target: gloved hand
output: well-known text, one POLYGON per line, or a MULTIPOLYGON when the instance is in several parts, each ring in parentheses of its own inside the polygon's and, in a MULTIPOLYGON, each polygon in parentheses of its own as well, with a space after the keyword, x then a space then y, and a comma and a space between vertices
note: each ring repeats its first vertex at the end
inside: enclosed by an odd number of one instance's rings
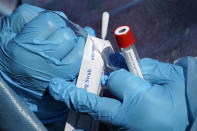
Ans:
MULTIPOLYGON (((47 11, 43 9, 33 6, 25 4, 16 9, 12 15, 2 17, 1 21, 0 42, 0 74, 13 88, 22 99, 27 103, 31 110, 35 111, 39 116, 40 120, 49 118, 50 119, 56 117, 62 117, 65 112, 65 105, 53 100, 53 98, 48 95, 46 90, 48 86, 50 80, 54 77, 60 77, 67 81, 71 82, 75 82, 76 79, 79 72, 87 33, 84 29, 73 23, 61 12, 53 11, 47 11)), ((87 30, 93 31, 88 28, 87 30)))
POLYGON ((68 107, 76 110, 80 112, 86 112, 94 118, 103 122, 117 126, 119 130, 146 131, 169 131, 173 130, 180 131, 184 131, 188 124, 187 109, 185 95, 185 84, 184 80, 183 71, 181 67, 174 65, 159 62, 155 60, 149 59, 142 59, 140 62, 144 78, 144 80, 137 76, 123 69, 113 72, 109 76, 107 86, 112 93, 118 98, 116 99, 108 98, 104 97, 100 97, 93 94, 87 92, 83 89, 75 87, 75 85, 60 78, 54 78, 50 83, 49 89, 52 96, 57 100, 64 101, 68 107))

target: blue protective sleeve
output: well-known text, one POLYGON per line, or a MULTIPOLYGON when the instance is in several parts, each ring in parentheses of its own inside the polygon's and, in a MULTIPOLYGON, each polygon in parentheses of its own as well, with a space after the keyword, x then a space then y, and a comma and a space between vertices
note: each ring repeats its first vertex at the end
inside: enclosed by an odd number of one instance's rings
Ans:
POLYGON ((191 125, 187 128, 190 129, 190 127, 192 131, 197 130, 197 85, 197 59, 193 57, 185 57, 180 59, 175 62, 176 64, 183 67, 185 79, 186 81, 186 97, 188 109, 188 117, 190 124, 191 125))

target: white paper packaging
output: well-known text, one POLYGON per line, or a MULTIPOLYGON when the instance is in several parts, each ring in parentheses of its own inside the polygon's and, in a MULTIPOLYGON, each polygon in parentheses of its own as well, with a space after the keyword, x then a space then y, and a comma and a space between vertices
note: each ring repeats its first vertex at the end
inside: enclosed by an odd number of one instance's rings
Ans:
MULTIPOLYGON (((108 54, 112 53, 113 51, 112 47, 109 41, 108 41, 91 36, 88 35, 85 46, 84 51, 82 62, 77 82, 76 86, 80 88, 84 88, 85 89, 89 92, 99 95, 101 90, 101 83, 100 83, 102 75, 104 74, 104 63, 105 63, 104 59, 106 59, 108 54), (106 57, 103 59, 102 55, 106 57), (106 51, 107 48, 107 53, 106 51)), ((92 119, 90 116, 83 114, 76 113, 75 111, 70 111, 69 116, 66 124, 65 131, 71 131, 75 129, 82 129, 86 131, 97 131, 98 127, 98 122, 92 119)))

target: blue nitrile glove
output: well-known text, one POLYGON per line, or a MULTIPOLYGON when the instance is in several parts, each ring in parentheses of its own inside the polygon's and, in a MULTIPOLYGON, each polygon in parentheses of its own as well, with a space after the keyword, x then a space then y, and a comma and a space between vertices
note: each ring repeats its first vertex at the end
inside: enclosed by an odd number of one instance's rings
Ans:
POLYGON ((84 46, 87 33, 86 31, 77 25, 72 23, 62 12, 50 12, 40 8, 25 4, 16 9, 11 15, 2 17, 1 21, 0 42, 0 73, 1 77, 7 81, 13 88, 20 97, 27 103, 31 110, 35 112, 41 120, 45 123, 51 122, 65 117, 66 108, 64 103, 56 101, 51 97, 46 89, 47 89, 50 80, 54 77, 60 77, 67 81, 71 82, 75 82, 80 69, 84 46))
POLYGON ((96 36, 96 33, 91 27, 87 26, 84 28, 88 33, 88 34, 92 36, 96 36))
POLYGON ((185 97, 185 84, 184 80, 183 71, 181 67, 174 65, 159 62, 155 60, 149 59, 142 59, 141 63, 143 75, 145 80, 123 69, 113 72, 109 76, 107 85, 110 90, 117 98, 116 99, 101 97, 95 95, 87 92, 83 89, 75 87, 75 85, 60 78, 54 78, 51 82, 49 88, 50 94, 57 100, 64 101, 68 107, 76 110, 80 112, 86 112, 94 118, 106 123, 111 124, 117 126, 119 130, 146 131, 184 131, 188 125, 187 110, 186 102, 185 97))

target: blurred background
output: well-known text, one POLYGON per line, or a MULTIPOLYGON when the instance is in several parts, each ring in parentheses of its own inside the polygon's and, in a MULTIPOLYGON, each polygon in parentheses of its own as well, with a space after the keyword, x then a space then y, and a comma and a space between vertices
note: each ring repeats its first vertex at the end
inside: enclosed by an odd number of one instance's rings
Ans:
POLYGON ((113 35, 113 32, 116 27, 120 25, 130 25, 134 32, 136 39, 136 46, 139 53, 140 57, 149 57, 163 61, 168 62, 172 62, 176 59, 185 56, 197 56, 197 39, 196 35, 197 31, 197 0, 0 0, 0 14, 5 15, 9 14, 19 5, 23 3, 27 3, 41 7, 51 10, 55 10, 62 11, 67 15, 69 19, 83 27, 87 26, 91 26, 96 32, 98 37, 100 37, 101 27, 101 20, 102 12, 109 11, 110 13, 109 31, 108 32, 107 39, 110 40, 115 50, 115 51, 119 51, 117 44, 113 35))

